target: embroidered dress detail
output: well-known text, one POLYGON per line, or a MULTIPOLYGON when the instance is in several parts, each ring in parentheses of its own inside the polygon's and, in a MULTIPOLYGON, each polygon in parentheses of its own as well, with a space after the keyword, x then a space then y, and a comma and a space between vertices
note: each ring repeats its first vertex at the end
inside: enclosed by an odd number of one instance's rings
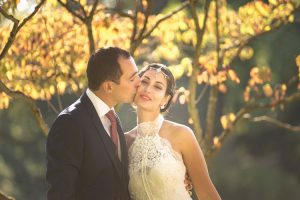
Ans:
POLYGON ((163 116, 159 115, 154 121, 144 122, 137 125, 137 136, 134 142, 129 149, 129 174, 130 178, 129 185, 129 189, 132 200, 192 200, 188 192, 185 188, 184 180, 185 178, 186 169, 180 154, 174 151, 170 143, 165 139, 159 136, 159 132, 164 120, 163 116))

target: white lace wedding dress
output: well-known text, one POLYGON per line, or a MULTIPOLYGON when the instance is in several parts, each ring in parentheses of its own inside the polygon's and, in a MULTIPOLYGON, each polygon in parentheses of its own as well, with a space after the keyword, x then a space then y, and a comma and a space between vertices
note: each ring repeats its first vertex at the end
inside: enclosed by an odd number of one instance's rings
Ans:
POLYGON ((192 200, 184 184, 186 169, 182 159, 181 155, 173 150, 169 142, 165 139, 161 138, 158 134, 164 120, 163 116, 159 115, 157 119, 153 121, 138 124, 137 129, 137 137, 129 149, 129 174, 130 178, 129 185, 129 189, 132 200, 192 200))

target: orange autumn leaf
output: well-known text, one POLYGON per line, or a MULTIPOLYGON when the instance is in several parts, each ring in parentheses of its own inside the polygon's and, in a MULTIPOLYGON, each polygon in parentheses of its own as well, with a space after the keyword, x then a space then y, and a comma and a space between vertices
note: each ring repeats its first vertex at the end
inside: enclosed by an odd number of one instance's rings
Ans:
POLYGON ((221 124, 223 128, 223 129, 227 129, 230 128, 232 123, 236 118, 234 113, 229 113, 225 115, 223 115, 220 119, 221 124))
POLYGON ((214 137, 213 139, 213 143, 215 147, 220 148, 221 147, 221 143, 218 137, 214 137))
POLYGON ((194 123, 192 118, 189 118, 188 121, 188 123, 192 125, 194 123))
POLYGON ((227 86, 225 84, 221 84, 218 86, 218 90, 223 93, 226 93, 227 91, 227 86))
POLYGON ((271 86, 269 85, 271 84, 267 84, 263 86, 263 89, 264 93, 267 97, 271 97, 273 94, 273 90, 271 86))

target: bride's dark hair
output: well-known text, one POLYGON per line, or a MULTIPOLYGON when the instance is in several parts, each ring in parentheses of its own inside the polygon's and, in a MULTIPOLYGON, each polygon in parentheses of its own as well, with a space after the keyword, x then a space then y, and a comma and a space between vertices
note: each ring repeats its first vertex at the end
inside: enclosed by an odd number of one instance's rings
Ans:
POLYGON ((175 84, 175 79, 171 71, 165 65, 158 63, 152 63, 147 65, 139 72, 139 76, 142 77, 146 71, 152 70, 156 70, 158 72, 164 73, 163 74, 167 81, 167 84, 166 95, 170 95, 170 98, 167 103, 164 107, 160 109, 160 112, 164 112, 169 108, 173 97, 175 92, 176 82, 175 84))

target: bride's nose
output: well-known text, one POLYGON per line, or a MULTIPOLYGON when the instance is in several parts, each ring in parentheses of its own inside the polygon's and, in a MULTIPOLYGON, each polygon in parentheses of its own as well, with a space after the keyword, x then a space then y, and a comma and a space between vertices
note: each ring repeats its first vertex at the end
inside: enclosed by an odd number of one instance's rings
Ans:
POLYGON ((150 93, 151 92, 151 88, 150 85, 146 85, 148 86, 145 86, 144 90, 146 93, 150 93))

